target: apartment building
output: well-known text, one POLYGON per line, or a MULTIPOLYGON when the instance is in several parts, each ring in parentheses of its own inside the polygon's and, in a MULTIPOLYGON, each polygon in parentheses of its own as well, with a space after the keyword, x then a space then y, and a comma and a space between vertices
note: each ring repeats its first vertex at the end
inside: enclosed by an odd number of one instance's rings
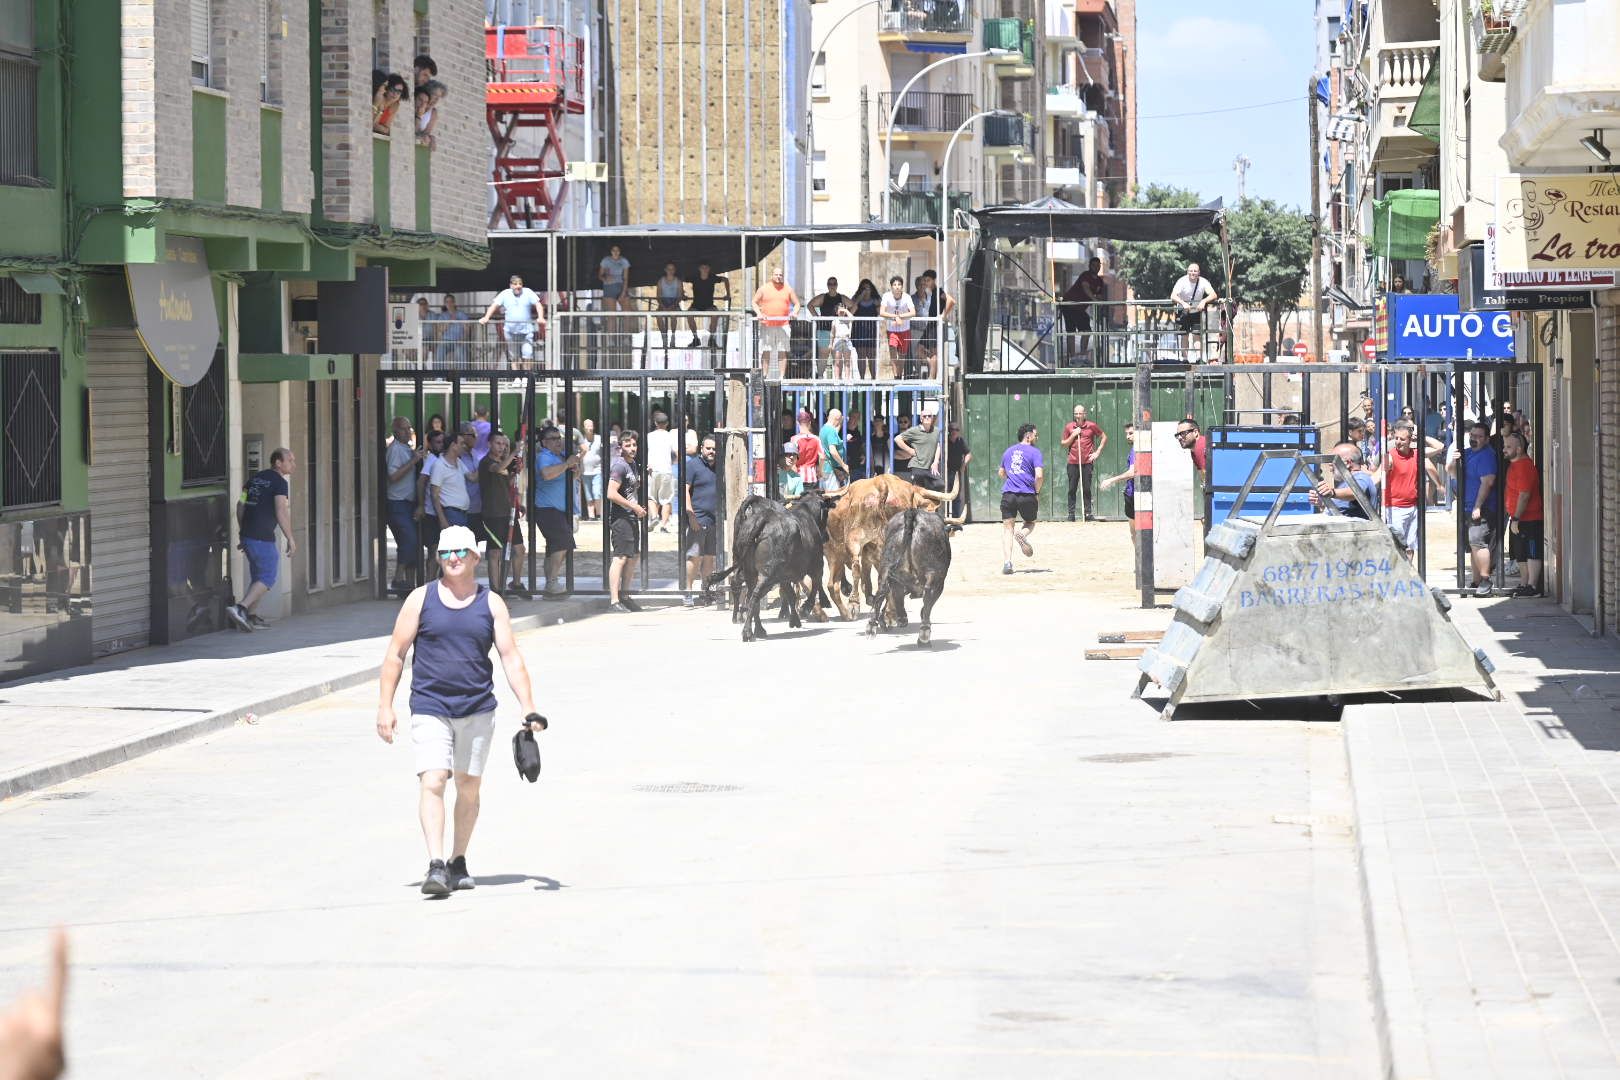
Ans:
POLYGON ((129 0, 104 6, 44 0, 6 6, 1 17, 0 215, 9 225, 0 245, 0 391, 9 404, 0 464, 0 680, 221 628, 223 602, 245 584, 234 542, 233 503, 244 479, 282 445, 295 450, 299 467, 291 480, 297 549, 261 610, 268 617, 370 595, 376 434, 361 403, 386 341, 388 283, 429 285, 440 267, 483 263, 487 131, 483 122, 482 8, 465 0, 290 3, 285 0, 129 0), (384 125, 373 112, 373 69, 411 77, 414 55, 434 56, 445 88, 430 145, 418 141, 408 96, 384 125))

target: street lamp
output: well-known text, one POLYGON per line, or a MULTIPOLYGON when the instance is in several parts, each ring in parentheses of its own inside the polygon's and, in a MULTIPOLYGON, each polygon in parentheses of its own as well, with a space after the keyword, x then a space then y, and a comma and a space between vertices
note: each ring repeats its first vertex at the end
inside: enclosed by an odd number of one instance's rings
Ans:
POLYGON ((814 142, 813 127, 813 98, 816 58, 822 55, 828 40, 841 24, 857 12, 865 8, 884 5, 889 0, 863 0, 839 17, 826 31, 816 49, 812 51, 805 89, 806 119, 805 123, 806 141, 805 186, 807 202, 806 225, 812 225, 814 200, 813 175, 814 142))
POLYGON ((924 67, 915 74, 895 96, 885 133, 884 178, 882 209, 882 220, 887 221, 889 217, 889 195, 892 171, 892 135, 899 111, 906 95, 919 80, 930 71, 947 63, 978 58, 1014 55, 1016 50, 1001 48, 992 48, 975 52, 949 55, 924 67))

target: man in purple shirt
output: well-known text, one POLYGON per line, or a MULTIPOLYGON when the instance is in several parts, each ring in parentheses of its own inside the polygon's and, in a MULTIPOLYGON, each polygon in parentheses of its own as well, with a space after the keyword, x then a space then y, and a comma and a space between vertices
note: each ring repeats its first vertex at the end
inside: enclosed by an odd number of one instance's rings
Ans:
POLYGON ((1019 440, 1004 452, 999 470, 1003 482, 1001 512, 1004 528, 1003 548, 1005 558, 1003 574, 1013 574, 1012 550, 1015 542, 1027 558, 1034 554, 1028 536, 1035 526, 1038 510, 1038 496, 1044 481, 1044 461, 1042 453, 1035 445, 1038 438, 1038 429, 1033 423, 1024 423, 1019 430, 1019 440), (1015 519, 1021 517, 1024 523, 1022 529, 1015 529, 1015 519))

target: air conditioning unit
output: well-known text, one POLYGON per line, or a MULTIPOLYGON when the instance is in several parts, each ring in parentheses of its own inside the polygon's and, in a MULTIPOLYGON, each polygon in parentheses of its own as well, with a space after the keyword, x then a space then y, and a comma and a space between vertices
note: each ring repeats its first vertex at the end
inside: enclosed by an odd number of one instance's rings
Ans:
POLYGON ((607 164, 603 162, 572 161, 565 164, 565 180, 595 183, 604 183, 608 180, 607 164))

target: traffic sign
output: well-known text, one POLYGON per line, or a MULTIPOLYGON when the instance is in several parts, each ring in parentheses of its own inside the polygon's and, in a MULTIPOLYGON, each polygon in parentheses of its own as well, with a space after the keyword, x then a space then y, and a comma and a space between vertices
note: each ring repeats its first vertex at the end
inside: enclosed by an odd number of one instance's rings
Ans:
POLYGON ((1305 342, 1301 341, 1295 344, 1293 348, 1293 354, 1297 357, 1304 358, 1309 355, 1309 350, 1308 346, 1305 342))
POLYGON ((1363 354, 1366 360, 1371 361, 1376 360, 1377 354, 1377 349, 1375 343, 1370 339, 1363 341, 1362 348, 1363 354))

